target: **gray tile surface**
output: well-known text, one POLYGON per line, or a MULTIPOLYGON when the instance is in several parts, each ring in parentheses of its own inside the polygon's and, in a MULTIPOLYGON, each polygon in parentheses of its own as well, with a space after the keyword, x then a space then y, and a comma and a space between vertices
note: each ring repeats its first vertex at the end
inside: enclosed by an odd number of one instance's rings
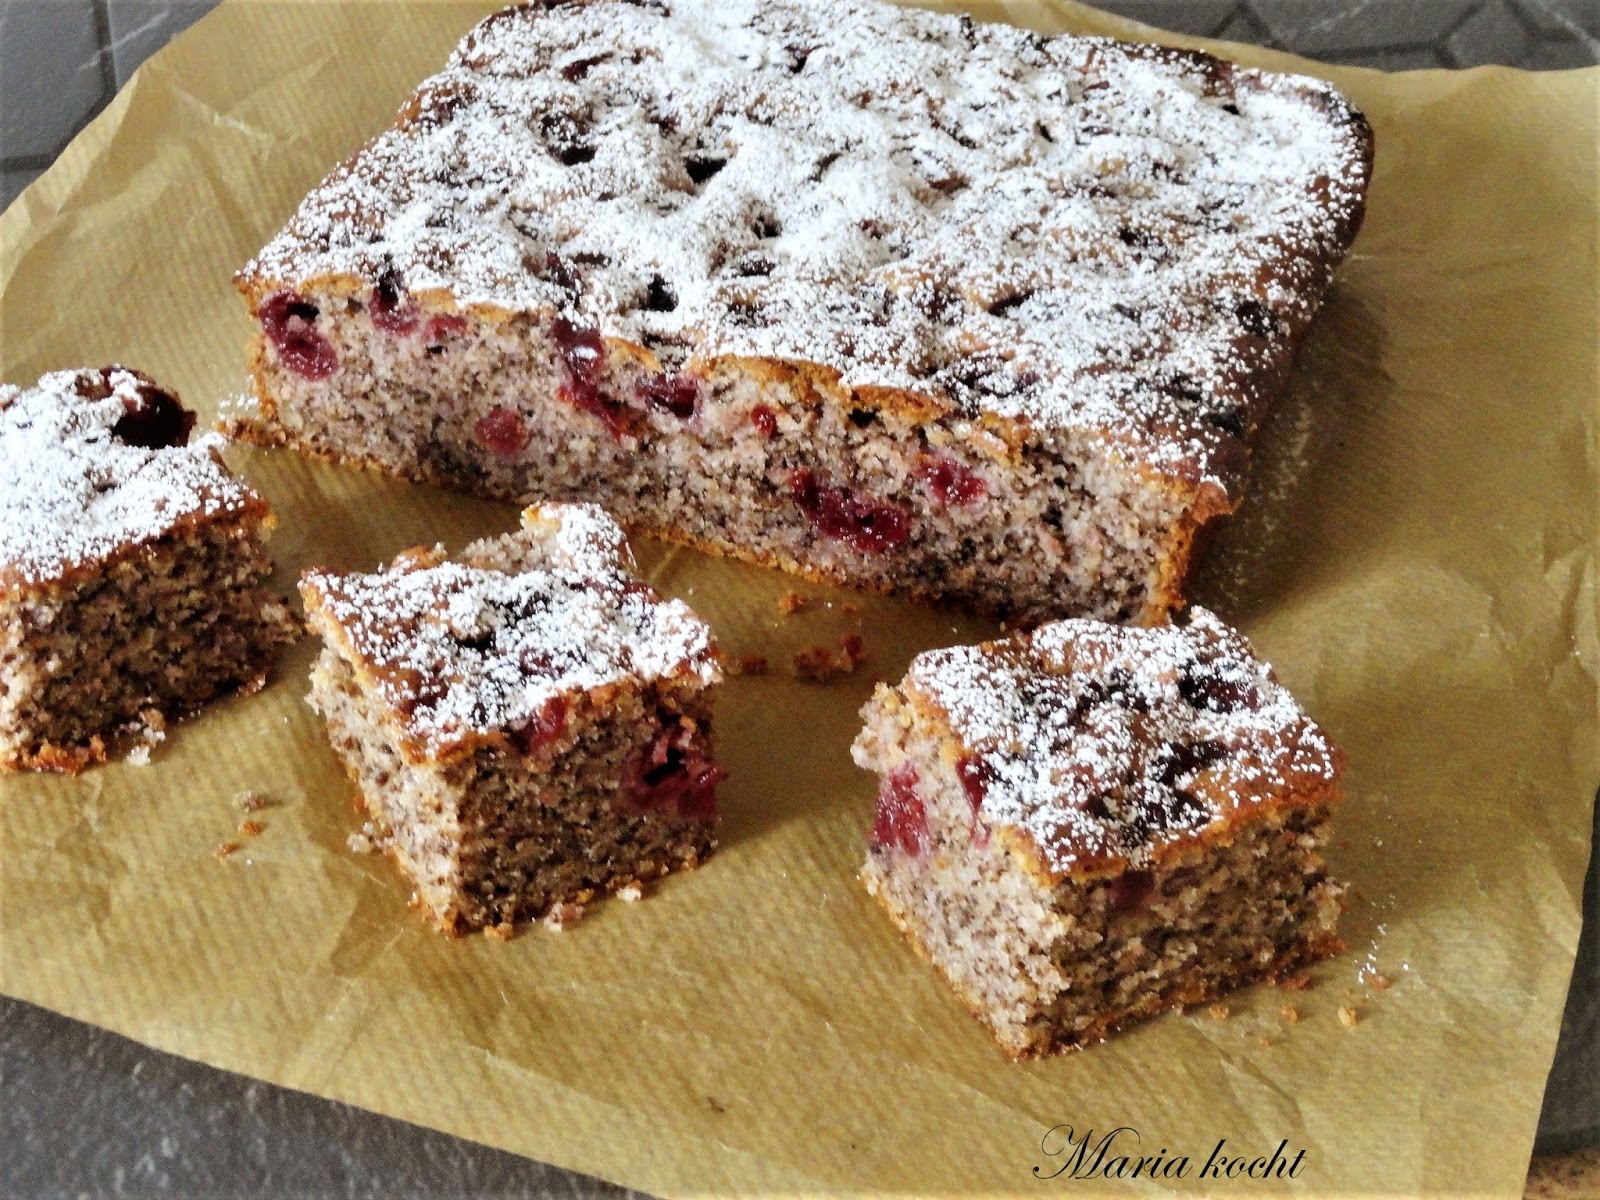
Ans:
MULTIPOLYGON (((0 999, 0 1196, 9 1200, 113 1196, 355 1200, 424 1197, 624 1197, 632 1193, 438 1133, 190 1063, 20 1002, 0 999)), ((1275 46, 1331 60, 1395 69, 1499 63, 1534 68, 1585 66, 1600 61, 1600 0, 1106 0, 1101 6, 1159 26, 1275 46)), ((0 203, 9 204, 143 60, 211 7, 211 0, 0 0, 0 203)), ((1552 1150, 1600 1143, 1600 886, 1592 863, 1586 894, 1587 926, 1541 1123, 1541 1145, 1552 1150)))
POLYGON ((108 96, 108 79, 104 69, 103 32, 94 0, 7 0, 0 4, 0 157, 8 168, 21 159, 29 166, 45 166, 108 96))

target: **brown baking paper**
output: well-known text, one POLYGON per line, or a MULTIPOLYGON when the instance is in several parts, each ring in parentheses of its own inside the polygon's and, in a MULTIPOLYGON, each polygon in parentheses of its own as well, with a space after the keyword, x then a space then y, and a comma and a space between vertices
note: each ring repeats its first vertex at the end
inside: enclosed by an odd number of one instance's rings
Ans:
MULTIPOLYGON (((1311 991, 1249 990, 1228 1000, 1229 1015, 1169 1015, 1086 1052, 1024 1065, 1005 1060, 855 882, 874 787, 847 755, 871 672, 897 679, 914 651, 991 632, 971 618, 800 585, 832 605, 783 619, 774 600, 797 584, 775 574, 644 543, 639 554, 653 582, 697 606, 733 653, 763 653, 779 668, 801 647, 859 629, 872 656, 868 670, 823 687, 776 674, 729 681, 718 724, 729 767, 721 850, 702 870, 663 882, 645 904, 601 903, 573 930, 448 941, 421 925, 389 863, 350 852, 350 790, 302 698, 312 645, 284 654, 272 687, 178 726, 145 767, 115 762, 78 778, 10 778, 0 784, 0 988, 163 1049, 658 1192, 1092 1193, 1151 1184, 1049 1176, 1065 1163, 1040 1144, 1051 1127, 1139 1131, 1138 1153, 1191 1157, 1188 1173, 1153 1186, 1187 1191, 1519 1194, 1575 946, 1596 757, 1597 72, 1532 75, 1500 70, 1383 75, 1229 46, 1228 55, 1329 77, 1370 114, 1379 147, 1369 218, 1265 435, 1248 504, 1215 548, 1198 594, 1242 627, 1349 755, 1348 795, 1331 861, 1354 885, 1346 954, 1316 971, 1311 991), (1293 1182, 1199 1178, 1220 1138, 1226 1155, 1305 1154, 1293 1182), (231 858, 213 856, 242 818, 233 797, 249 788, 278 803, 231 858)), ((154 373, 207 413, 242 386, 247 319, 228 281, 331 165, 379 128, 485 8, 481 5, 247 4, 233 0, 153 60, 0 221, 4 379, 27 383, 43 370, 121 360, 154 373)), ((515 510, 241 447, 230 458, 277 506, 281 588, 309 563, 370 567, 403 546, 512 529, 515 510)), ((974 11, 1052 30, 1127 32, 1134 28, 1062 2, 1018 2, 974 11)))

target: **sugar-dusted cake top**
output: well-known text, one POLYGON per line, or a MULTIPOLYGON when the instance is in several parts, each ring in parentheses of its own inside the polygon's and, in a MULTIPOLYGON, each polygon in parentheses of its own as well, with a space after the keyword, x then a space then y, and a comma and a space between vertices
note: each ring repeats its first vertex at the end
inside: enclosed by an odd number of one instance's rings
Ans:
POLYGON ((0 585, 24 587, 43 583, 161 537, 183 526, 265 505, 253 491, 232 476, 215 453, 222 440, 210 436, 189 444, 196 416, 144 374, 119 366, 47 373, 28 389, 0 384, 0 585))
POLYGON ((371 574, 308 570, 299 584, 313 625, 351 660, 362 680, 398 725, 405 750, 421 758, 444 759, 501 735, 518 744, 537 739, 549 705, 575 694, 629 681, 645 684, 672 678, 707 685, 721 678, 709 627, 679 600, 663 600, 633 575, 633 560, 621 530, 597 505, 556 504, 526 509, 519 533, 471 545, 455 560, 445 560, 441 550, 418 550, 400 556, 385 570, 371 574))
POLYGON ((941 711, 962 747, 958 769, 984 820, 1024 830, 1057 873, 1125 861, 1138 866, 1169 844, 1225 829, 1261 805, 1326 799, 1340 770, 1340 754, 1242 637, 1206 609, 1193 608, 1186 623, 1144 629, 1067 619, 1005 641, 926 652, 912 663, 906 685, 941 711))
POLYGON ((561 313, 569 320, 648 347, 671 366, 686 356, 757 355, 815 363, 839 372, 844 386, 910 389, 955 414, 1108 434, 1137 447, 1154 466, 1222 479, 1250 422, 1252 383, 1274 374, 1360 220, 1371 150, 1367 123, 1335 92, 1315 80, 1249 71, 1201 54, 1035 32, 861 0, 590 0, 510 9, 480 23, 384 133, 329 177, 239 278, 252 296, 355 276, 357 286, 449 291, 462 306, 561 313))

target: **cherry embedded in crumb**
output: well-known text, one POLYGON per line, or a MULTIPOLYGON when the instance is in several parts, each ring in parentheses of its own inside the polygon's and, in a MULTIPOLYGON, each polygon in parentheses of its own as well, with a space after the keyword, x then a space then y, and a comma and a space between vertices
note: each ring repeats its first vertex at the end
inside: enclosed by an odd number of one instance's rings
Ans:
POLYGON ((684 420, 692 418, 698 410, 700 386, 692 375, 656 373, 639 378, 635 385, 635 392, 640 401, 648 406, 684 420))
POLYGON ((987 792, 988 786, 994 777, 993 769, 980 758, 970 755, 957 760, 956 770, 964 793, 972 810, 972 818, 970 830, 974 843, 980 847, 987 846, 989 839, 989 827, 981 818, 981 807, 987 792))
POLYGON ((928 851, 929 833, 925 807, 916 789, 920 781, 916 767, 906 764, 892 771, 881 780, 871 838, 875 844, 896 847, 912 858, 920 857, 928 851))
POLYGON ((474 436, 479 444, 501 458, 516 458, 526 446, 530 438, 529 430, 523 420, 515 410, 504 406, 496 406, 474 425, 474 436))
POLYGON ((605 353, 604 341, 599 331, 591 327, 580 327, 558 316, 550 325, 550 334, 565 369, 565 378, 559 389, 560 398, 573 406, 599 417, 613 437, 620 440, 629 428, 629 415, 624 406, 605 394, 601 387, 605 353))
POLYGON ((468 323, 464 318, 453 314, 442 314, 429 317, 424 332, 424 339, 430 348, 441 346, 447 339, 464 333, 468 323))
POLYGON ((1129 870, 1111 880, 1106 887, 1107 901, 1114 910, 1125 912, 1139 908, 1152 893, 1154 880, 1149 871, 1129 870))
POLYGON ((369 297, 368 310, 374 325, 393 336, 402 337, 414 333, 420 323, 420 316, 416 305, 407 293, 398 275, 392 269, 381 276, 369 297))
POLYGON ((757 405, 751 410, 750 419, 763 436, 769 439, 776 436, 778 432, 777 413, 767 405, 757 405))
POLYGON ((150 449, 164 449, 188 444, 196 421, 196 414, 184 408, 175 396, 159 388, 141 383, 135 399, 124 399, 123 404, 124 411, 111 429, 112 436, 127 445, 150 449))
POLYGON ((922 457, 913 469, 914 473, 940 502, 945 505, 970 506, 986 495, 986 488, 981 478, 964 464, 943 455, 927 455, 922 457))
POLYGON ((307 379, 320 380, 332 375, 338 369, 338 358, 331 342, 315 328, 320 309, 295 293, 281 290, 269 297, 258 310, 257 315, 267 337, 277 351, 279 358, 289 369, 307 379))
POLYGON ((619 794, 618 803, 624 810, 637 813, 658 812, 684 819, 708 819, 717 814, 715 787, 728 775, 724 768, 707 757, 703 742, 691 727, 675 722, 663 728, 642 755, 635 758, 629 771, 630 781, 619 794))
POLYGON ((789 484, 791 493, 814 528, 824 537, 843 541, 862 554, 880 554, 899 547, 909 539, 911 528, 909 516, 899 506, 867 497, 843 488, 820 484, 811 470, 800 468, 790 473, 789 484))
POLYGON ((531 754, 559 738, 567 729, 568 703, 564 696, 558 695, 552 697, 518 729, 513 732, 516 742, 524 754, 531 754))
POLYGON ((1225 673, 1212 664, 1196 663, 1187 669, 1178 681, 1180 694, 1195 708, 1221 714, 1247 709, 1253 711, 1260 709, 1262 699, 1255 681, 1242 673, 1230 671, 1225 673))

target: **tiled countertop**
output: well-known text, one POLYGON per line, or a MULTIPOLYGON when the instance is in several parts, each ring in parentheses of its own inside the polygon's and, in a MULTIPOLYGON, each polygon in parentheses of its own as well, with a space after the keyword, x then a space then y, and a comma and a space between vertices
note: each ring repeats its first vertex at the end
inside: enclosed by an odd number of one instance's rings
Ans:
MULTIPOLYGON (((362 1111, 200 1066, 19 1002, 0 999, 0 1196, 24 1200, 49 1196, 389 1198, 465 1196, 629 1196, 623 1189, 362 1111)), ((1166 28, 1279 47, 1322 59, 1389 69, 1503 64, 1540 70, 1600 63, 1600 0, 1101 0, 1101 7, 1166 28)), ((212 0, 0 0, 0 203, 9 204, 154 51, 213 7, 212 0)), ((1588 924, 1540 1132, 1540 1147, 1563 1150, 1600 1144, 1600 900, 1593 864, 1586 893, 1588 924)), ((1537 1160, 1529 1181, 1529 1196, 1600 1197, 1600 1148, 1537 1160)))

